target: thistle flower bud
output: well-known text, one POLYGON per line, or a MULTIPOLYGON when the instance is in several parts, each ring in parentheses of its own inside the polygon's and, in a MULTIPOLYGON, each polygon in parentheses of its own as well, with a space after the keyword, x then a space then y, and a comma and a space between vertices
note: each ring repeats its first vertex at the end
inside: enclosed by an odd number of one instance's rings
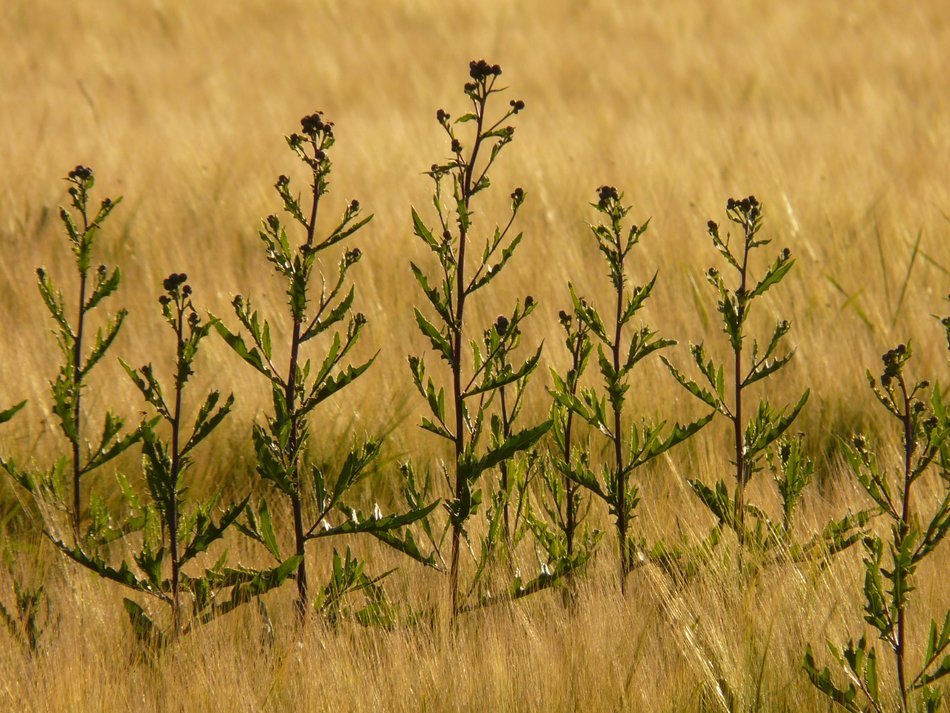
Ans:
POLYGON ((437 120, 440 124, 444 124, 448 122, 450 118, 450 114, 441 108, 437 110, 436 115, 437 120))
POLYGON ((598 204, 601 209, 606 208, 610 202, 619 200, 619 195, 616 187, 605 185, 598 188, 598 204))
POLYGON ((512 113, 517 114, 524 110, 525 106, 525 102, 522 100, 511 100, 510 105, 512 109, 512 113))
POLYGON ((510 323, 508 319, 504 315, 500 315, 496 320, 494 326, 495 331, 500 335, 498 336, 503 336, 507 331, 510 323))
POLYGON ((82 181, 84 182, 93 178, 94 174, 92 169, 78 164, 68 175, 69 179, 82 181))
POLYGON ((451 151, 456 154, 461 153, 462 149, 462 145, 458 139, 452 139, 451 146, 451 151))
POLYGON ((348 208, 351 213, 355 213, 359 211, 360 207, 359 200, 353 199, 350 203, 348 208))
POLYGON ((354 248, 351 250, 349 250, 345 253, 344 260, 347 266, 353 265, 360 260, 362 256, 362 251, 358 248, 354 248))
POLYGON ((527 295, 524 302, 525 309, 529 309, 533 307, 535 303, 533 296, 527 295))
POLYGON ((163 286, 165 290, 171 292, 177 289, 187 281, 187 275, 182 273, 173 273, 163 280, 163 286))
POLYGON ((303 133, 312 137, 324 130, 325 125, 322 119, 322 112, 317 112, 313 114, 305 116, 300 120, 302 133, 303 133))

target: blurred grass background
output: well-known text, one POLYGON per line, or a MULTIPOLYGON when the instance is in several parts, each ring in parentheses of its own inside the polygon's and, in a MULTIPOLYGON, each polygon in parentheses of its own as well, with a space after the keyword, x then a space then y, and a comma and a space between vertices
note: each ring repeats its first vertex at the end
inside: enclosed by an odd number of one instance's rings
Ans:
MULTIPOLYGON (((333 189, 321 224, 328 227, 353 197, 377 217, 359 237, 358 306, 371 320, 361 353, 381 352, 370 374, 319 414, 317 458, 332 460, 353 437, 388 432, 387 456, 435 470, 442 454, 417 426, 423 405, 411 387, 405 357, 423 350, 411 316, 419 295, 407 262, 432 263, 411 233, 410 204, 431 217, 428 167, 448 153, 434 110, 462 114, 468 60, 482 57, 502 65, 510 97, 526 101, 513 142, 493 173, 494 190, 475 220, 487 232, 516 185, 529 194, 518 224, 526 239, 498 286, 475 302, 475 314, 486 323, 528 293, 541 303, 524 344, 545 340, 545 365, 534 382, 534 415, 543 417, 547 366, 565 362, 556 313, 569 304, 567 281, 595 300, 606 295, 605 269, 586 228, 595 187, 608 182, 626 192, 634 221, 653 220, 632 267, 640 283, 661 273, 644 321, 681 344, 670 358, 686 365, 686 343, 704 341, 722 356, 714 299, 701 274, 718 260, 703 227, 710 217, 722 222, 725 198, 753 193, 765 204, 765 233, 799 260, 788 279, 765 300, 759 324, 787 317, 798 354, 770 398, 787 399, 809 386, 813 395, 801 421, 827 487, 806 505, 815 517, 855 501, 835 453, 835 438, 859 427, 886 433, 863 377, 890 345, 914 339, 914 372, 948 381, 946 355, 934 314, 945 314, 950 283, 950 104, 945 73, 950 61, 950 13, 940 0, 851 4, 680 1, 658 5, 599 1, 447 2, 67 2, 6 0, 0 10, 0 111, 4 129, 0 134, 0 356, 3 406, 28 398, 29 408, 0 433, 3 452, 49 464, 62 444, 48 405, 48 384, 59 358, 36 288, 34 270, 41 264, 71 296, 72 260, 56 214, 65 197, 64 174, 78 162, 96 168, 96 198, 125 196, 98 242, 99 260, 122 267, 125 284, 107 308, 129 307, 130 316, 113 353, 134 364, 167 361, 171 345, 156 304, 162 278, 175 270, 189 273, 197 305, 229 320, 232 295, 251 295, 267 314, 282 313, 284 298, 259 249, 257 222, 280 207, 271 185, 281 172, 303 179, 281 137, 297 129, 299 116, 320 109, 337 124, 333 189)), ((334 695, 354 694, 366 673, 366 646, 391 679, 370 695, 388 709, 604 709, 626 700, 625 708, 696 709, 705 675, 646 592, 622 603, 596 567, 582 621, 553 622, 537 609, 556 608, 553 600, 497 616, 455 641, 443 636, 416 650, 406 634, 389 648, 363 637, 309 643, 340 648, 316 685, 273 665, 273 679, 241 678, 243 650, 204 636, 168 672, 112 687, 106 651, 128 632, 110 633, 111 604, 82 613, 102 587, 54 567, 50 576, 71 586, 51 595, 61 629, 53 650, 84 652, 57 675, 10 655, 4 694, 46 710, 82 710, 105 689, 115 711, 131 705, 137 690, 164 691, 171 675, 187 678, 188 701, 141 695, 157 708, 201 707, 200 692, 247 691, 247 709, 329 708, 334 695), (441 687, 460 666, 466 671, 452 701, 441 687), (204 645, 223 673, 194 667, 204 645), (399 668, 410 651, 429 676, 399 668), (333 695, 320 698, 329 671, 338 671, 333 695)), ((775 710, 806 710, 813 700, 797 667, 803 640, 821 641, 828 622, 858 622, 859 601, 820 592, 821 586, 846 592, 852 570, 835 565, 837 579, 801 589, 783 587, 768 615, 772 660, 765 681, 775 710)), ((251 481, 249 422, 267 403, 263 384, 219 342, 213 339, 198 365, 200 384, 236 392, 239 406, 194 472, 202 488, 246 489, 251 481)), ((713 477, 725 464, 727 435, 720 425, 648 472, 640 524, 646 533, 701 532, 710 525, 684 487, 685 476, 713 477)), ((632 394, 636 412, 683 420, 697 411, 660 365, 645 366, 632 394)), ((143 408, 117 363, 101 365, 84 400, 96 422, 107 405, 132 418, 143 408)), ((751 635, 723 604, 723 618, 710 624, 740 678, 753 675, 765 636, 751 635)), ((924 571, 921 601, 946 608, 947 589, 924 571)), ((441 586, 436 577, 412 574, 402 585, 418 594, 441 586)), ((3 484, 0 497, 10 520, 19 522, 12 488, 3 484)), ((112 477, 102 472, 87 485, 107 493, 112 477)), ((335 709, 369 708, 352 698, 335 709)), ((377 488, 395 487, 389 468, 377 488)), ((245 623, 221 626, 233 638, 245 623)), ((720 596, 744 597, 723 584, 720 596)))

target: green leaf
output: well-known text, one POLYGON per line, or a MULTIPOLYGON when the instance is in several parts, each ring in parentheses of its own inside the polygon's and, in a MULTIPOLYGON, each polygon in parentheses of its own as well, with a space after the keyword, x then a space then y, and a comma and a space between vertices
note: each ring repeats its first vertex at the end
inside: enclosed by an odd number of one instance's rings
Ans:
POLYGON ((249 349, 240 335, 233 333, 218 319, 212 316, 212 323, 218 333, 237 355, 269 379, 274 385, 283 386, 282 380, 275 374, 271 370, 264 360, 257 348, 249 349))
POLYGON ((439 331, 436 327, 432 325, 418 309, 414 309, 415 318, 420 330, 429 340, 433 348, 440 353, 440 357, 449 364, 453 364, 453 348, 448 338, 439 331))
POLYGON ((854 702, 858 692, 852 683, 845 689, 838 688, 832 680, 830 670, 826 666, 820 670, 816 666, 813 653, 809 645, 804 656, 803 664, 806 674, 813 685, 820 691, 833 701, 837 703, 851 713, 862 713, 862 709, 854 702))
POLYGON ((148 616, 140 605, 125 597, 123 603, 136 637, 139 642, 150 649, 164 648, 166 642, 164 635, 148 616))
POLYGON ((227 508, 216 525, 212 519, 199 512, 193 537, 181 557, 181 563, 188 561, 207 549, 213 542, 222 537, 225 531, 244 511, 250 498, 249 494, 242 501, 227 508))
POLYGON ((796 260, 780 256, 770 267, 765 275, 752 291, 750 294, 750 299, 757 297, 763 294, 772 286, 779 283, 785 276, 794 264, 796 260))
POLYGON ((12 407, 6 410, 0 411, 0 424, 4 423, 12 419, 15 414, 19 411, 26 405, 27 401, 24 400, 12 407))
POLYGON ((538 441, 551 427, 552 421, 548 420, 536 427, 525 429, 510 436, 502 443, 479 459, 464 463, 461 468, 463 475, 467 481, 473 481, 483 472, 491 469, 514 456, 518 452, 528 449, 538 441))
POLYGON ((196 418, 193 431, 191 435, 181 450, 181 456, 185 455, 193 449, 213 431, 229 413, 234 403, 234 395, 230 394, 222 407, 214 411, 220 397, 219 391, 210 391, 196 418))
POLYGON ((266 501, 262 500, 259 506, 260 533, 262 537, 262 541, 265 546, 278 562, 282 561, 282 557, 273 526, 272 519, 266 501))
POLYGON ((664 356, 660 356, 661 360, 673 376, 681 386, 698 399, 709 406, 726 415, 720 402, 714 394, 698 385, 695 381, 689 379, 683 374, 664 356))
POLYGON ((111 274, 97 282, 91 295, 85 304, 84 311, 89 311, 96 307, 101 301, 111 295, 118 289, 121 279, 121 274, 119 268, 115 268, 111 274))

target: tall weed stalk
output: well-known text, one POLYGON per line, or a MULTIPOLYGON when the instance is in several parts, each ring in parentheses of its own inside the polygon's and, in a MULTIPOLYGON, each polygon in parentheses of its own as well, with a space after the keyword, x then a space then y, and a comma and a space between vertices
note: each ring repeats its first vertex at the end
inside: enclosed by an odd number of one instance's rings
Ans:
MULTIPOLYGON (((592 205, 604 221, 589 227, 608 266, 614 301, 607 319, 588 300, 577 295, 574 286, 570 285, 574 314, 584 330, 597 340, 597 360, 603 383, 603 395, 593 388, 584 388, 577 394, 577 374, 565 381, 553 372, 555 384, 550 394, 560 406, 585 421, 609 439, 612 461, 603 463, 598 476, 584 459, 571 463, 565 458, 563 473, 606 503, 615 525, 619 549, 619 580, 622 591, 626 592, 626 580, 637 558, 637 543, 630 535, 630 528, 639 499, 639 486, 631 479, 637 469, 690 437, 712 419, 710 415, 684 425, 676 424, 665 436, 666 422, 645 422, 638 426, 625 423, 624 410, 634 367, 648 356, 676 343, 659 336, 645 325, 629 335, 625 330, 650 297, 657 278, 655 273, 647 284, 629 289, 628 259, 650 223, 624 225, 630 208, 623 204, 623 194, 611 186, 602 186, 598 191, 598 201, 592 205)), ((582 341, 575 348, 583 349, 582 341)), ((581 353, 574 360, 582 360, 581 353)))
MULTIPOLYGON (((526 195, 520 187, 512 191, 509 218, 480 237, 476 234, 475 203, 491 185, 488 173, 501 153, 512 141, 515 128, 506 122, 524 109, 524 101, 510 100, 508 107, 494 116, 489 113, 494 97, 505 90, 498 84, 502 69, 481 59, 470 63, 470 81, 463 86, 469 110, 456 119, 440 108, 435 116, 449 143, 450 158, 432 166, 428 174, 434 185, 433 203, 438 220, 432 229, 415 209, 411 210, 415 234, 435 256, 438 266, 434 279, 413 262, 411 269, 430 307, 428 316, 420 310, 415 311, 417 326, 450 372, 448 392, 451 411, 446 410, 446 387, 438 386, 428 374, 423 356, 408 357, 413 381, 427 403, 431 417, 423 418, 422 427, 450 444, 453 452, 452 472, 446 474, 453 497, 445 504, 451 530, 451 551, 449 565, 449 600, 453 615, 460 611, 460 555, 463 544, 470 546, 469 520, 477 511, 483 497, 479 482, 483 474, 500 467, 503 491, 509 490, 508 467, 514 456, 535 444, 550 426, 550 421, 516 431, 511 428, 513 413, 502 403, 499 417, 489 416, 496 396, 504 403, 506 386, 513 385, 518 395, 540 359, 541 347, 526 360, 513 362, 510 356, 517 345, 521 322, 535 309, 535 301, 528 296, 507 315, 500 316, 480 341, 470 317, 469 300, 501 274, 523 238, 511 231, 526 195), (486 451, 480 448, 481 437, 491 428, 494 438, 486 451)), ((489 537, 476 564, 476 573, 484 572, 498 513, 493 506, 489 510, 489 537)), ((501 498, 501 523, 507 518, 507 496, 501 498)))
MULTIPOLYGON (((237 294, 233 301, 234 313, 251 342, 216 319, 213 324, 234 352, 270 382, 273 410, 262 424, 254 424, 252 436, 257 459, 257 473, 288 501, 292 515, 293 552, 296 559, 297 614, 300 620, 306 619, 312 603, 306 548, 308 541, 360 533, 369 534, 426 565, 435 561, 421 552, 405 526, 425 516, 436 506, 420 504, 406 513, 383 516, 377 505, 369 515, 355 508, 349 499, 358 482, 372 472, 381 444, 376 439, 352 447, 335 477, 306 457, 313 436, 311 417, 319 406, 363 375, 375 360, 375 356, 355 365, 346 362, 368 322, 362 313, 354 311, 356 288, 347 281, 350 270, 363 258, 360 248, 346 248, 327 275, 321 261, 370 222, 372 216, 363 217, 359 201, 348 202, 338 222, 323 236, 318 235, 318 219, 323 198, 329 193, 332 163, 328 154, 335 141, 334 125, 318 112, 302 118, 300 131, 287 136, 287 145, 305 166, 311 182, 304 199, 293 192, 290 178, 282 174, 274 185, 290 221, 287 225, 275 214, 264 219, 259 234, 266 258, 284 284, 287 300, 286 326, 289 337, 285 369, 278 366, 268 321, 260 318, 249 299, 237 294), (326 349, 315 364, 303 351, 319 339, 325 339, 326 349), (301 238, 293 245, 288 232, 296 229, 301 238), (318 277, 321 285, 319 292, 313 287, 318 277)), ((315 601, 319 610, 335 610, 347 593, 361 591, 371 599, 370 606, 378 606, 379 588, 348 548, 342 557, 334 548, 331 578, 315 601)), ((284 559, 266 501, 261 502, 256 515, 251 511, 242 531, 265 545, 278 563, 284 559)))
POLYGON ((771 240, 758 237, 763 225, 763 207, 754 196, 726 201, 726 216, 739 232, 736 240, 711 219, 706 225, 714 247, 725 260, 733 280, 712 266, 705 276, 718 297, 717 307, 731 356, 730 363, 716 364, 702 343, 690 346, 691 355, 705 383, 701 385, 681 373, 667 358, 661 357, 673 376, 687 391, 730 422, 732 432, 731 453, 735 484, 732 490, 722 478, 711 487, 697 478, 688 483, 717 521, 712 541, 718 541, 717 533, 724 528, 734 532, 738 540, 738 564, 741 572, 748 552, 753 552, 759 565, 767 557, 773 560, 791 555, 796 560, 842 551, 860 539, 860 529, 871 516, 866 510, 828 523, 819 534, 804 542, 793 541, 793 518, 805 487, 811 482, 814 465, 804 452, 802 437, 783 438, 805 405, 810 393, 807 389, 794 405, 776 408, 765 399, 750 407, 748 390, 774 375, 790 363, 795 350, 784 351, 781 344, 791 328, 787 320, 777 322, 764 344, 749 335, 749 319, 756 302, 786 277, 794 264, 789 249, 783 249, 758 280, 753 275, 753 252, 770 244, 771 240), (782 504, 782 520, 771 519, 764 509, 748 502, 747 489, 754 475, 770 465, 782 504))
MULTIPOLYGON (((908 617, 917 569, 926 560, 931 560, 950 529, 950 416, 939 385, 931 386, 927 380, 915 381, 906 371, 913 352, 908 341, 883 354, 883 372, 876 380, 869 370, 866 377, 875 397, 893 420, 899 439, 901 458, 897 469, 889 468, 863 435, 855 435, 843 446, 855 478, 890 525, 888 537, 874 534, 864 538, 864 617, 884 649, 894 671, 893 686, 886 686, 879 670, 878 647, 863 633, 856 643, 852 638, 842 647, 828 641, 828 649, 845 675, 842 684, 827 667, 819 668, 810 645, 805 653, 804 666, 809 679, 822 693, 848 711, 938 711, 942 705, 943 691, 937 682, 950 672, 950 609, 939 619, 931 620, 925 643, 910 641, 908 617), (927 498, 918 494, 921 480, 934 471, 938 476, 939 498, 934 507, 927 508, 927 498)), ((950 349, 950 321, 946 321, 948 340, 950 349)))
POLYGON ((78 546, 83 539, 82 526, 84 515, 82 491, 83 478, 118 456, 142 437, 139 428, 123 434, 124 420, 110 411, 106 412, 98 442, 94 444, 87 442, 86 414, 82 398, 89 377, 116 339, 128 313, 123 308, 97 328, 94 341, 89 338, 91 313, 118 290, 121 280, 121 270, 101 264, 93 268, 93 248, 106 221, 122 199, 104 198, 97 207, 91 201, 91 192, 95 184, 95 175, 91 168, 79 165, 67 174, 71 211, 64 207, 60 209, 60 216, 75 262, 78 279, 76 299, 72 307, 76 318, 71 320, 63 291, 57 289, 45 268, 37 268, 39 291, 44 304, 55 324, 55 332, 62 359, 58 373, 50 383, 53 412, 68 443, 68 453, 61 456, 43 475, 21 469, 12 461, 1 463, 5 470, 26 489, 63 512, 72 530, 74 543, 78 546))

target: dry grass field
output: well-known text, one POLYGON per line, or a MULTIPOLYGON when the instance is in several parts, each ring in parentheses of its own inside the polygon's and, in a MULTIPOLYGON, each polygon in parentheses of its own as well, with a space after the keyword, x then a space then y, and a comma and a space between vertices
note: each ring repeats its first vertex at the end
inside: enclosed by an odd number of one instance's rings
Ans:
MULTIPOLYGON (((79 162, 96 168, 96 196, 125 196, 97 245, 102 261, 121 266, 125 283, 107 309, 127 306, 131 314, 113 352, 133 365, 161 359, 169 346, 156 301, 169 272, 188 272, 200 308, 228 317, 234 293, 252 293, 266 312, 281 310, 285 297, 259 251, 258 220, 279 208, 272 186, 276 175, 297 169, 282 139, 303 115, 320 108, 337 124, 329 215, 355 197, 375 218, 359 239, 358 306, 370 319, 363 354, 381 353, 366 377, 320 413, 314 455, 327 461, 362 434, 387 433, 384 468, 366 497, 387 503, 396 487, 398 460, 434 471, 449 454, 417 427, 424 407, 409 378, 405 355, 424 351, 411 315, 421 298, 407 262, 430 260, 411 231, 410 208, 431 209, 428 168, 448 151, 434 116, 439 106, 460 115, 469 59, 501 63, 510 97, 525 99, 514 140, 493 173, 499 210, 515 185, 529 194, 518 224, 526 237, 510 268, 472 309, 483 323, 528 293, 540 303, 524 341, 546 343, 529 406, 542 417, 548 368, 567 361, 556 313, 569 305, 568 280, 594 300, 606 297, 605 269, 587 229, 597 186, 608 183, 624 190, 637 222, 653 217, 633 269, 639 282, 660 271, 645 321, 679 343, 669 358, 685 366, 688 342, 706 341, 720 358, 725 343, 703 271, 720 260, 704 231, 707 219, 723 220, 726 198, 754 193, 765 205, 765 234, 798 258, 790 277, 763 300, 762 321, 788 318, 797 355, 768 397, 785 401, 810 387, 813 395, 798 424, 818 464, 817 483, 806 495, 802 529, 865 503, 837 453, 836 439, 858 428, 898 443, 864 381, 886 349, 912 338, 914 374, 950 382, 944 339, 934 315, 946 315, 950 276, 950 12, 943 1, 843 3, 681 0, 664 4, 581 0, 449 2, 336 0, 243 2, 5 0, 0 7, 0 117, 0 408, 28 398, 26 410, 0 430, 0 452, 49 464, 64 447, 47 395, 59 356, 34 280, 38 264, 68 287, 73 268, 56 210, 65 200, 64 174, 79 162)), ((725 711, 716 680, 726 681, 741 711, 828 711, 800 668, 805 646, 862 632, 861 570, 857 548, 827 567, 779 567, 743 588, 725 566, 678 588, 650 565, 633 572, 625 598, 615 586, 616 545, 609 532, 579 581, 578 606, 570 612, 554 592, 464 616, 459 624, 378 631, 347 623, 334 630, 315 621, 300 635, 292 627, 291 585, 266 598, 277 639, 269 641, 256 607, 249 607, 179 641, 152 664, 132 661, 136 647, 116 588, 64 561, 36 533, 9 481, 0 484, 3 557, 20 576, 45 583, 51 610, 40 652, 31 657, 0 629, 0 709, 23 711, 601 711, 725 711)), ((699 540, 714 523, 684 482, 728 473, 728 430, 719 423, 645 470, 636 528, 648 538, 699 540)), ((254 475, 248 424, 267 405, 267 393, 221 341, 211 338, 197 365, 200 384, 236 392, 236 412, 200 453, 195 490, 267 493, 254 475)), ((657 360, 641 369, 629 412, 684 420, 701 414, 657 360)), ((445 576, 399 561, 372 544, 356 543, 378 571, 400 563, 388 584, 394 599, 417 605, 444 598, 445 576)), ((911 610, 912 638, 950 605, 945 544, 921 571, 911 610)), ((94 415, 110 406, 134 418, 143 402, 114 359, 100 367, 85 399, 94 415)), ((105 496, 116 491, 105 470, 87 485, 105 496)), ((941 485, 926 481, 918 505, 935 504, 941 485)), ((254 558, 251 548, 234 540, 230 559, 254 558)), ((595 504, 591 522, 608 528, 607 514, 595 504)), ((772 489, 765 476, 752 489, 766 500, 772 489)), ((13 597, 5 574, 0 602, 13 597)), ((135 473, 135 457, 119 464, 135 473)))

